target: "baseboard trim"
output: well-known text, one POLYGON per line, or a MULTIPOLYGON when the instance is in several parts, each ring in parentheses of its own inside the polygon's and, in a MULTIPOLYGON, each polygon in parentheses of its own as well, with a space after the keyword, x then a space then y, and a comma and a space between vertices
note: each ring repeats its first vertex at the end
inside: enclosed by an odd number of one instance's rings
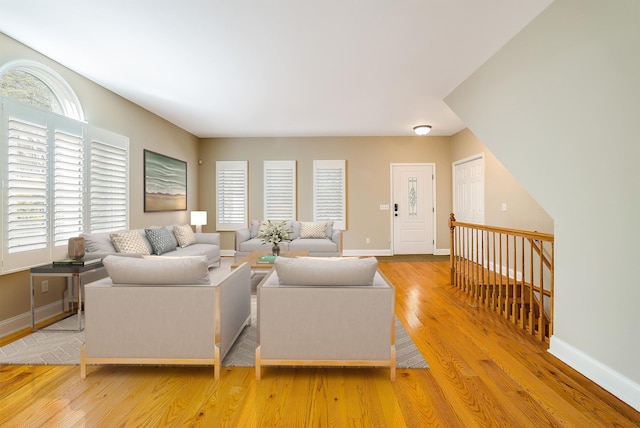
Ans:
POLYGON ((550 353, 614 395, 640 412, 640 385, 631 380, 614 370, 598 361, 553 335, 550 340, 550 346, 548 352, 550 353))
POLYGON ((342 255, 346 257, 352 257, 373 256, 392 256, 391 250, 387 249, 380 249, 368 250, 356 249, 354 250, 343 250, 342 255))
MULTIPOLYGON (((4 337, 22 330, 31 326, 31 313, 30 311, 5 320, 0 323, 0 337, 4 337)), ((64 304, 64 300, 59 300, 42 307, 36 308, 35 313, 35 319, 36 323, 43 321, 63 313, 64 304)))
POLYGON ((221 250, 220 253, 221 256, 224 257, 234 257, 235 255, 235 250, 221 250))
POLYGON ((435 249, 434 251, 434 255, 441 256, 449 256, 450 254, 450 249, 435 249))

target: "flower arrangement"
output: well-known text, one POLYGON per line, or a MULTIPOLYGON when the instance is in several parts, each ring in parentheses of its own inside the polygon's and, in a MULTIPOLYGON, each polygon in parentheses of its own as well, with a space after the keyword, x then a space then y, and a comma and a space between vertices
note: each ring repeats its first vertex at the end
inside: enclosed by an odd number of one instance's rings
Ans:
POLYGON ((258 234, 258 238, 262 239, 263 243, 271 243, 275 245, 281 242, 290 238, 291 230, 286 228, 286 221, 281 221, 283 222, 276 224, 267 219, 267 223, 260 230, 258 234))

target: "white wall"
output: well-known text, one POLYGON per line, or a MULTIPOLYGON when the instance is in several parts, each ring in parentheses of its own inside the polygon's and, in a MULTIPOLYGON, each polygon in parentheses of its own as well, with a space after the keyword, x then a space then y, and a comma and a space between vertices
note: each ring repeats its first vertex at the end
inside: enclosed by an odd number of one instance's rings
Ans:
POLYGON ((549 351, 636 408, 640 409, 640 342, 637 331, 640 326, 640 282, 636 267, 640 214, 640 147, 637 125, 640 120, 640 3, 636 0, 557 0, 517 36, 446 98, 447 103, 555 220, 556 254, 555 277, 555 328, 549 351))

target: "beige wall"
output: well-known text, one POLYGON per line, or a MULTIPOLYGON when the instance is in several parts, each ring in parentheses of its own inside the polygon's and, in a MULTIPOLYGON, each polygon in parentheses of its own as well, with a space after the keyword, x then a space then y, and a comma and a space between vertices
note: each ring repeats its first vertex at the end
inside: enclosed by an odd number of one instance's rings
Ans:
MULTIPOLYGON (((447 221, 451 206, 451 173, 449 137, 316 137, 312 138, 219 138, 202 140, 200 144, 200 155, 203 160, 200 177, 200 207, 208 211, 212 219, 204 230, 215 230, 215 160, 249 160, 249 219, 262 219, 263 205, 263 160, 297 160, 298 178, 298 220, 312 220, 312 161, 318 159, 345 159, 347 164, 347 230, 343 236, 343 250, 367 252, 389 252, 391 231, 390 211, 379 211, 379 204, 390 204, 390 163, 434 163, 436 167, 436 180, 437 230, 436 249, 449 249, 447 221), (366 237, 370 238, 370 245, 365 243, 366 237)), ((223 233, 222 242, 223 249, 234 249, 234 233, 223 233)))
POLYGON ((452 162, 458 161, 480 153, 484 154, 485 180, 485 224, 494 226, 540 232, 553 234, 554 226, 553 220, 541 206, 469 129, 464 129, 451 137, 451 156, 452 162), (507 212, 502 211, 501 207, 502 203, 507 203, 507 212))
MULTIPOLYGON (((194 136, 73 72, 44 56, 0 33, 0 65, 15 60, 26 59, 39 62, 51 68, 65 79, 76 93, 84 110, 86 121, 90 124, 126 136, 130 138, 130 227, 171 224, 175 222, 188 223, 190 210, 197 209, 198 181, 197 159, 198 139, 194 136), (143 213, 143 152, 144 148, 186 161, 188 165, 188 211, 161 213, 143 213)), ((2 332, 2 322, 10 318, 25 314, 30 308, 28 271, 0 276, 0 336, 2 332)), ((62 298, 64 283, 60 278, 50 278, 49 292, 42 294, 36 286, 36 303, 38 307, 54 302, 62 298)))
POLYGON ((635 266, 637 256, 640 170, 636 165, 640 156, 638 137, 640 50, 640 1, 555 0, 547 9, 445 99, 447 104, 513 173, 555 220, 555 323, 549 351, 640 411, 640 343, 638 337, 640 289, 635 266))

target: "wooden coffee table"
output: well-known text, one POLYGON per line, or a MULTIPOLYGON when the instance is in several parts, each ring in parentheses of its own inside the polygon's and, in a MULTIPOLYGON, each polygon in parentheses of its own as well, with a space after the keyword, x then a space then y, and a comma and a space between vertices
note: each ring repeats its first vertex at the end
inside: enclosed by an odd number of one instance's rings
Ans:
MULTIPOLYGON (((238 267, 245 262, 250 264, 251 269, 254 274, 257 271, 270 271, 273 267, 273 263, 257 263, 258 259, 262 256, 271 255, 271 252, 267 251, 254 251, 249 254, 231 265, 232 270, 238 267)), ((309 251, 281 251, 280 254, 281 257, 304 257, 309 255, 309 251)))

